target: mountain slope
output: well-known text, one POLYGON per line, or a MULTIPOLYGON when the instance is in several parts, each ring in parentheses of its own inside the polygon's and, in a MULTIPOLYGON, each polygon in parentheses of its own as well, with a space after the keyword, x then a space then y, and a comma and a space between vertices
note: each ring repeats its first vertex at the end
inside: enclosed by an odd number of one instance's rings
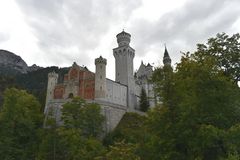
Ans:
POLYGON ((28 69, 28 66, 24 60, 19 56, 18 56, 11 52, 4 50, 0 50, 0 74, 6 74, 8 75, 22 73, 27 73, 28 69))

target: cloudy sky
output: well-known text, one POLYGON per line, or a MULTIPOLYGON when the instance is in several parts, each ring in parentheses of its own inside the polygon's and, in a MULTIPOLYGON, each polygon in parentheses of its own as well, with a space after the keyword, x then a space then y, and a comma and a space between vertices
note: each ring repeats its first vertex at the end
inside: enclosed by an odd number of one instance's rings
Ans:
POLYGON ((107 74, 109 78, 114 79, 114 75, 115 61, 111 50, 117 46, 116 35, 124 29, 132 35, 131 45, 136 51, 134 62, 135 71, 138 68, 142 60, 146 63, 154 64, 154 66, 162 65, 162 60, 164 49, 164 43, 166 43, 168 48, 169 53, 174 63, 179 62, 181 55, 180 51, 194 51, 196 48, 196 43, 205 43, 207 39, 216 35, 216 33, 223 32, 230 34, 239 32, 240 28, 240 0, 140 0, 0 0, 0 49, 5 49, 11 51, 20 56, 26 61, 28 65, 36 64, 42 66, 50 66, 54 65, 62 67, 71 65, 74 61, 81 65, 87 66, 90 70, 94 71, 94 59, 101 55, 108 59, 107 74))

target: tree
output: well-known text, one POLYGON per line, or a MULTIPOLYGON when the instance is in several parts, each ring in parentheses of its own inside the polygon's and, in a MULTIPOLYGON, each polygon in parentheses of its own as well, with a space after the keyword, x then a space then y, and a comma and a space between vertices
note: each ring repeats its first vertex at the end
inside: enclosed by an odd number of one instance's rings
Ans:
POLYGON ((40 111, 40 105, 36 98, 29 94, 25 91, 13 88, 11 89, 7 89, 4 94, 4 101, 3 106, 0 112, 0 159, 23 160, 34 159, 37 152, 38 146, 40 140, 39 133, 41 131, 42 123, 42 115, 40 111))
POLYGON ((150 105, 149 104, 148 98, 146 92, 144 88, 141 89, 140 100, 140 109, 141 111, 146 112, 149 108, 150 105))
POLYGON ((236 83, 240 81, 240 34, 238 33, 231 36, 228 35, 224 33, 220 33, 222 34, 217 34, 216 37, 208 39, 208 40, 207 44, 197 44, 197 50, 194 55, 195 59, 199 61, 200 62, 204 62, 205 59, 211 57, 213 58, 218 69, 224 71, 224 74, 229 77, 236 83))
POLYGON ((143 116, 136 113, 126 112, 128 113, 125 113, 121 120, 115 129, 107 135, 104 139, 104 145, 108 145, 107 146, 115 144, 113 143, 119 141, 124 141, 127 143, 129 143, 136 144, 145 139, 147 133, 145 133, 145 124, 146 116, 143 116))
POLYGON ((105 153, 105 149, 99 139, 97 139, 102 130, 102 124, 104 119, 100 112, 100 106, 96 104, 89 104, 85 101, 78 97, 74 97, 71 101, 63 105, 62 112, 62 117, 64 125, 60 127, 56 127, 55 119, 50 118, 47 124, 48 128, 45 129, 45 134, 43 135, 42 142, 40 146, 40 150, 38 154, 38 160, 67 160, 71 159, 78 160, 91 160, 105 153))
POLYGON ((56 132, 51 132, 51 130, 47 129, 45 135, 41 144, 37 159, 38 160, 67 160, 71 159, 78 160, 92 160, 96 157, 101 156, 105 153, 105 149, 102 144, 101 141, 93 137, 87 137, 87 138, 83 136, 80 129, 76 128, 69 128, 61 127, 56 129, 56 132))
POLYGON ((101 113, 101 108, 98 104, 90 103, 86 103, 86 101, 78 97, 76 97, 72 99, 72 101, 67 103, 63 105, 62 114, 62 118, 64 122, 64 125, 69 128, 79 128, 86 137, 92 137, 90 136, 97 137, 102 132, 102 128, 103 128, 102 124, 104 120, 104 116, 101 113))
POLYGON ((136 150, 136 145, 128 143, 126 143, 123 141, 119 142, 115 142, 115 144, 111 146, 110 147, 109 152, 107 152, 105 156, 101 157, 97 157, 94 159, 99 160, 130 160, 140 160, 140 157, 135 154, 136 150))
POLYGON ((18 87, 16 85, 15 79, 12 77, 10 77, 2 75, 0 77, 0 85, 1 83, 0 88, 0 110, 3 103, 3 95, 4 91, 8 88, 14 87, 18 87))
MULTIPOLYGON (((232 83, 234 78, 227 73, 225 68, 221 69, 217 64, 218 58, 213 56, 208 56, 200 57, 199 52, 191 54, 189 53, 183 55, 181 61, 177 66, 175 72, 164 72, 164 68, 160 68, 154 73, 153 80, 155 80, 158 94, 162 96, 162 105, 149 112, 147 122, 148 132, 152 134, 152 137, 149 143, 150 145, 151 152, 148 157, 150 159, 179 159, 177 160, 186 159, 212 159, 210 160, 225 158, 232 152, 228 143, 232 144, 229 139, 226 139, 230 128, 240 123, 240 92, 239 87, 232 83)), ((222 58, 229 58, 222 55, 222 58)))

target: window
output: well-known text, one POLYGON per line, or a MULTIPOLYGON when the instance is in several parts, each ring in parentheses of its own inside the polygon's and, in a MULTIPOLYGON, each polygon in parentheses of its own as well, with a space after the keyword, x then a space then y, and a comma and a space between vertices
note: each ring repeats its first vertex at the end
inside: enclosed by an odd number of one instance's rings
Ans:
POLYGON ((68 97, 69 98, 73 98, 73 93, 70 93, 68 97))

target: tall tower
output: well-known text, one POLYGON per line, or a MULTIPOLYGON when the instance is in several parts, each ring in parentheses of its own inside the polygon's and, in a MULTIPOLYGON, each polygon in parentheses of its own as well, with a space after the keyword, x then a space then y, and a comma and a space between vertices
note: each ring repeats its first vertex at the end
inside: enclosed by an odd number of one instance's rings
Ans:
POLYGON ((50 72, 48 75, 48 82, 47 89, 46 102, 44 112, 45 114, 47 110, 47 106, 49 102, 49 101, 53 100, 54 96, 54 90, 58 80, 58 74, 53 71, 54 72, 50 72))
POLYGON ((165 44, 165 49, 164 53, 163 62, 164 66, 171 66, 171 59, 167 50, 166 46, 165 44))
POLYGON ((95 99, 103 99, 101 100, 105 99, 106 95, 106 68, 107 60, 101 56, 100 57, 95 59, 96 70, 95 75, 95 99))
POLYGON ((129 46, 131 36, 129 33, 122 31, 121 33, 117 34, 116 38, 117 36, 118 47, 113 49, 113 53, 115 58, 115 62, 116 72, 115 78, 116 82, 118 82, 127 86, 133 77, 133 59, 135 55, 135 50, 129 46))
POLYGON ((135 104, 135 99, 134 101, 135 95, 135 87, 133 71, 133 60, 135 55, 135 51, 134 49, 130 47, 129 42, 130 44, 131 35, 128 33, 124 31, 120 32, 122 33, 117 34, 116 38, 117 36, 118 47, 113 49, 113 54, 115 58, 115 62, 116 72, 115 78, 116 82, 118 82, 127 86, 128 86, 128 107, 133 109, 135 104))

